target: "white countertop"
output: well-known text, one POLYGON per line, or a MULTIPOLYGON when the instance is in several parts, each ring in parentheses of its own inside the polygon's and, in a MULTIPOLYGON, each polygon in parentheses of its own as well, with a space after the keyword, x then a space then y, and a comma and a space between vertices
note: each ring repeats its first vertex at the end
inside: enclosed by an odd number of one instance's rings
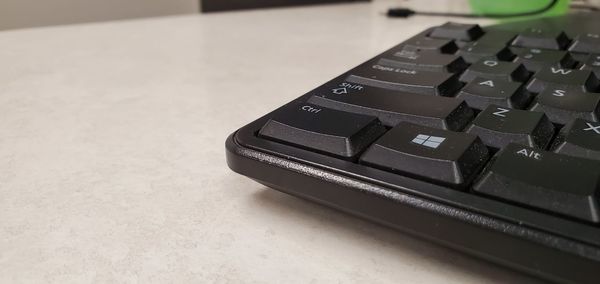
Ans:
POLYGON ((447 18, 415 17, 409 20, 387 19, 380 14, 386 5, 365 3, 148 19, 0 32, 0 282, 111 282, 324 283, 340 282, 347 283, 522 283, 536 280, 368 222, 269 189, 229 170, 225 163, 224 142, 227 135, 243 125, 431 25, 443 23, 447 18))

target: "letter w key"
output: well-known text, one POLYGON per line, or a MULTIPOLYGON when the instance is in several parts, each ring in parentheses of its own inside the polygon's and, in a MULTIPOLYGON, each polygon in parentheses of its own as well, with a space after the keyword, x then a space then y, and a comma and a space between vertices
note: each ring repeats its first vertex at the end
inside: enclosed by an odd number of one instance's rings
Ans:
POLYGON ((557 67, 546 67, 535 73, 530 81, 527 85, 527 90, 533 93, 539 93, 548 88, 552 88, 565 90, 565 88, 576 88, 586 92, 596 92, 600 86, 600 80, 589 70, 583 70, 565 69, 557 67))
POLYGON ((559 68, 551 67, 551 72, 554 74, 559 74, 566 75, 572 72, 572 70, 570 70, 559 68))

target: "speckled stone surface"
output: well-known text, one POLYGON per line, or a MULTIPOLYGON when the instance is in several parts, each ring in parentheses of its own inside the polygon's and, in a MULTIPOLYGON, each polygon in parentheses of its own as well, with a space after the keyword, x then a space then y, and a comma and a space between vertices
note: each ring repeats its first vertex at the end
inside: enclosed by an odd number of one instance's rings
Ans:
POLYGON ((52 282, 57 283, 114 282, 279 283, 521 283, 535 280, 379 226, 268 189, 227 169, 223 147, 226 136, 235 129, 417 32, 448 19, 415 17, 409 21, 387 19, 380 15, 386 5, 365 3, 162 18, 0 32, 0 283, 52 282))

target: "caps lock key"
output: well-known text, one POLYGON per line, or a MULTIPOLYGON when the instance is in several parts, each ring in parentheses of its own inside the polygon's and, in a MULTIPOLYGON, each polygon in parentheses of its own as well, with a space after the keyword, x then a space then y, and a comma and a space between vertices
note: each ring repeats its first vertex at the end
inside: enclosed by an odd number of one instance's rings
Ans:
POLYGON ((424 71, 386 66, 379 64, 364 64, 350 71, 350 75, 346 79, 348 82, 386 89, 411 93, 441 96, 450 96, 456 93, 462 85, 458 80, 458 76, 453 73, 424 71))

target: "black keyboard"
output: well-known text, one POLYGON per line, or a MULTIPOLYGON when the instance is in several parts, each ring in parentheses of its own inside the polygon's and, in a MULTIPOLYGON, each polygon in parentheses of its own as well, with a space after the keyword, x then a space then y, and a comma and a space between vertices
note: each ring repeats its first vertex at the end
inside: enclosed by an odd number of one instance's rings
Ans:
POLYGON ((600 283, 600 19, 600 15, 590 13, 484 27, 472 24, 447 23, 422 32, 240 129, 229 137, 226 144, 228 164, 234 170, 272 188, 362 217, 543 278, 559 282, 600 283))

